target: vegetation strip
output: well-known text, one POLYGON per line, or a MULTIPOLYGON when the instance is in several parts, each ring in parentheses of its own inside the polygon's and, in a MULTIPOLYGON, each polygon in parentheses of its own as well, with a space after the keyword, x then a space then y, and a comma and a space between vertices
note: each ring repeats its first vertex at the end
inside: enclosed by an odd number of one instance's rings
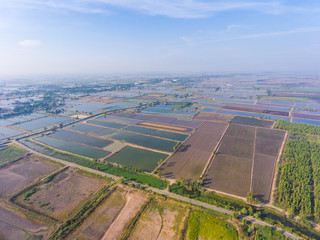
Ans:
POLYGON ((118 187, 115 187, 109 191, 108 186, 104 186, 100 191, 93 196, 90 200, 86 202, 76 214, 70 219, 65 222, 50 238, 50 240, 66 239, 78 226, 80 226, 83 221, 103 202, 104 198, 105 199, 111 195, 116 189, 118 187))

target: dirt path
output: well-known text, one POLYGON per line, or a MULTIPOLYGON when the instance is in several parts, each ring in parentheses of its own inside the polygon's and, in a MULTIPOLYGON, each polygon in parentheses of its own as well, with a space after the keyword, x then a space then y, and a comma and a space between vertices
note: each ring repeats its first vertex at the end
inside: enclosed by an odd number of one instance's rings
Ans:
POLYGON ((123 208, 120 212, 119 214, 110 226, 108 230, 106 232, 101 240, 114 240, 119 239, 120 236, 124 229, 126 225, 137 213, 139 211, 142 204, 147 201, 146 197, 143 195, 135 191, 136 192, 130 192, 125 194, 126 202, 125 206, 123 208))
POLYGON ((257 129, 255 126, 255 132, 254 141, 253 148, 252 163, 251 176, 250 191, 251 192, 253 192, 253 182, 254 170, 255 154, 256 143, 257 133, 257 129))

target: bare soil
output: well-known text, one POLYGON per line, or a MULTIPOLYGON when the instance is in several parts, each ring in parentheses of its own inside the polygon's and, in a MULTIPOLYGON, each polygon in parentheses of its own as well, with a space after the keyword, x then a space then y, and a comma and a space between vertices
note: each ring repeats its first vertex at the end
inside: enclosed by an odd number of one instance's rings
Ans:
POLYGON ((242 197, 246 197, 248 192, 250 191, 251 179, 252 159, 241 158, 219 154, 216 155, 210 168, 209 169, 204 182, 205 186, 209 188, 227 193, 237 195, 242 197))
POLYGON ((19 197, 18 201, 22 204, 27 206, 32 209, 45 214, 53 218, 58 220, 62 220, 66 218, 82 205, 83 201, 85 200, 92 194, 102 187, 104 181, 100 179, 95 178, 82 174, 78 173, 77 170, 69 169, 60 173, 50 182, 37 187, 39 189, 36 193, 32 194, 29 198, 25 200, 23 195, 19 197))
POLYGON ((27 233, 31 235, 48 235, 52 230, 47 226, 34 221, 28 220, 14 212, 10 211, 7 209, 0 206, 0 239, 24 239, 26 238, 25 234, 27 233))
POLYGON ((114 220, 121 210, 125 204, 124 191, 123 189, 118 188, 110 195, 89 217, 71 236, 70 239, 80 239, 93 240, 97 240, 101 239, 114 220))
POLYGON ((213 122, 205 121, 196 131, 193 135, 187 139, 187 140, 174 155, 169 158, 160 169, 165 177, 170 178, 177 179, 183 177, 184 179, 195 180, 200 176, 218 142, 220 139, 227 125, 226 123, 218 122, 213 122))
POLYGON ((114 240, 119 239, 119 238, 125 227, 128 222, 136 215, 143 203, 145 203, 147 200, 146 196, 143 193, 136 190, 131 190, 131 191, 125 194, 126 202, 125 206, 124 206, 119 214, 106 232, 101 240, 114 240))
POLYGON ((0 196, 14 193, 18 190, 29 184, 39 177, 44 176, 57 169, 58 167, 52 164, 46 163, 31 156, 0 169, 0 196))

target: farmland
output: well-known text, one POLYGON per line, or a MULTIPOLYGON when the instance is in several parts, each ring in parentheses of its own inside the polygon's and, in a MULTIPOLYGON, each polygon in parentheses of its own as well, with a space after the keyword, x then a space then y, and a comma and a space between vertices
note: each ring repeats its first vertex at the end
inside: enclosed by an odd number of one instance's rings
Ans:
POLYGON ((108 138, 133 144, 145 147, 150 149, 154 149, 167 152, 172 152, 174 147, 177 143, 178 142, 156 138, 155 138, 148 136, 132 133, 121 131, 119 131, 106 136, 108 137, 108 138))
POLYGON ((69 239, 89 239, 87 240, 101 239, 104 235, 107 230, 108 230, 115 219, 124 206, 126 202, 124 189, 118 188, 113 192, 112 192, 110 196, 105 200, 103 202, 86 220, 70 237, 69 239))
POLYGON ((106 161, 123 165, 138 169, 141 169, 148 172, 152 172, 157 166, 159 161, 164 160, 169 156, 167 154, 159 153, 143 149, 135 148, 128 146, 126 146, 118 152, 111 156, 106 159, 106 161))
POLYGON ((57 166, 50 163, 41 161, 39 158, 32 156, 28 156, 18 161, 8 165, 0 168, 0 196, 7 195, 11 194, 29 184, 35 180, 39 177, 43 176, 57 169, 57 166))
POLYGON ((269 202, 276 162, 284 139, 285 132, 277 130, 246 125, 240 125, 232 123, 227 130, 223 138, 220 146, 209 169, 205 178, 205 185, 210 188, 223 192, 243 197, 246 197, 248 192, 253 192, 256 197, 263 201, 269 202))
POLYGON ((163 175, 169 178, 177 179, 181 177, 194 180, 198 178, 201 174, 204 168, 223 133, 227 126, 226 123, 215 122, 211 122, 207 121, 202 124, 191 137, 188 138, 186 142, 182 144, 178 151, 174 153, 174 155, 170 157, 160 169, 162 171, 163 175))
POLYGON ((21 214, 7 209, 0 206, 0 239, 28 239, 32 237, 35 239, 44 237, 46 234, 48 238, 49 233, 53 230, 51 227, 39 222, 33 220, 29 220, 21 216, 21 214))
POLYGON ((274 122, 272 121, 263 120, 259 120, 255 118, 244 117, 240 116, 236 116, 230 121, 233 123, 241 124, 246 125, 262 127, 266 127, 271 128, 274 122))
POLYGON ((87 176, 71 169, 67 169, 54 176, 52 180, 36 186, 22 195, 19 196, 15 201, 28 208, 57 220, 64 220, 72 215, 75 210, 80 207, 83 201, 89 196, 98 190, 103 185, 103 181, 98 179, 87 176))
POLYGON ((70 142, 50 137, 46 136, 36 138, 37 141, 58 149, 76 154, 90 158, 101 158, 105 157, 110 154, 110 152, 100 149, 70 142))
POLYGON ((204 239, 218 239, 235 240, 239 238, 237 232, 232 225, 228 224, 221 220, 207 213, 195 211, 192 212, 188 221, 188 230, 187 235, 189 240, 204 239))

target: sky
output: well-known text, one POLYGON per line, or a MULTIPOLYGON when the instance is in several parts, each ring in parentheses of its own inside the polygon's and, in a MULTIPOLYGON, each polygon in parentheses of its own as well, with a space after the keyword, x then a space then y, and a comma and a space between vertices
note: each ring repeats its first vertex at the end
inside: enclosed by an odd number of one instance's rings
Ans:
POLYGON ((207 0, 0 0, 0 76, 38 74, 76 74, 162 72, 182 73, 199 72, 255 72, 266 71, 319 72, 320 62, 320 0, 314 0, 207 0))

